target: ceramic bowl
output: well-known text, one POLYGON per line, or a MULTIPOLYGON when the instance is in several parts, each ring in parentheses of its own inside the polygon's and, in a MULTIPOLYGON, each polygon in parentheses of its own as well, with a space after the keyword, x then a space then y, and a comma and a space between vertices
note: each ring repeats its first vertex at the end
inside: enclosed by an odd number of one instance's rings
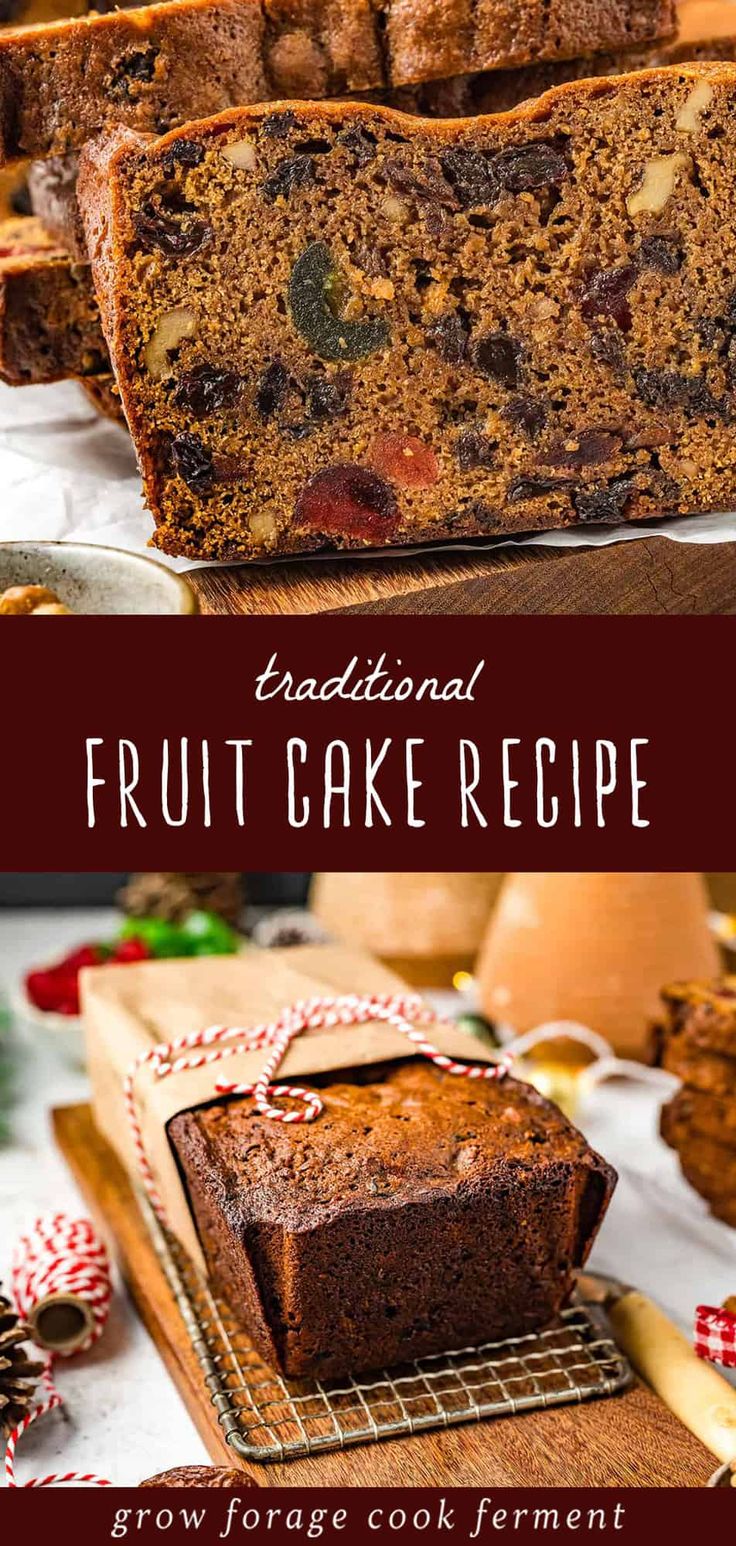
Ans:
POLYGON ((52 1011, 42 1011, 35 1006, 28 997, 22 981, 11 995, 11 1008, 16 1022, 26 1035, 32 1037, 38 1044, 39 1050, 55 1048, 66 1061, 76 1066, 83 1066, 85 1059, 85 1043, 82 1016, 65 1016, 52 1011))
POLYGON ((73 612, 83 614, 194 615, 199 609, 193 592, 184 578, 153 559, 120 549, 75 542, 0 542, 0 592, 14 585, 43 584, 52 589, 73 612))
POLYGON ((717 1470, 711 1477, 707 1485, 710 1487, 732 1487, 733 1483, 733 1462, 724 1465, 717 1470))

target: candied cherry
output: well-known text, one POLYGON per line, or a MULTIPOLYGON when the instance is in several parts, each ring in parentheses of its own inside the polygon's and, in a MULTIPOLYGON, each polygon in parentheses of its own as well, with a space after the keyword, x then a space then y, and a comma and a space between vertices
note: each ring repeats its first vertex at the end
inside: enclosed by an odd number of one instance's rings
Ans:
POLYGON ((316 473, 304 487, 297 501, 295 515, 297 524, 324 534, 373 540, 390 540, 398 520, 398 506, 393 488, 370 469, 356 464, 335 464, 316 473))
POLYGON ((375 470, 400 487, 413 488, 429 488, 435 484, 439 476, 439 462, 433 449, 418 437, 399 433, 385 433, 377 436, 372 443, 368 459, 375 470))

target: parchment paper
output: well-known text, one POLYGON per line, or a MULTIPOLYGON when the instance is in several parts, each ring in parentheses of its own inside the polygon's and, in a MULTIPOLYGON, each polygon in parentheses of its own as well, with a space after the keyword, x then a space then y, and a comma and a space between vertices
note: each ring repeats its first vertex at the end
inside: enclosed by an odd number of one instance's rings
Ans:
MULTIPOLYGON (((397 992, 405 987, 400 978, 369 956, 346 945, 320 945, 284 950, 251 948, 234 957, 144 962, 126 967, 102 966, 82 973, 82 998, 95 1121, 139 1187, 140 1178, 123 1099, 123 1082, 134 1059, 154 1043, 172 1039, 215 1024, 248 1027, 273 1019, 280 1011, 299 1000, 325 994, 397 992)), ((173 1232, 200 1266, 204 1265, 187 1199, 167 1135, 167 1124, 174 1115, 214 1099, 218 1075, 238 1083, 252 1083, 261 1071, 267 1053, 241 1052, 221 1063, 156 1079, 146 1067, 136 1081, 137 1107, 146 1152, 173 1232)), ((379 1022, 366 1025, 305 1032, 293 1041, 274 1080, 278 1083, 334 1069, 362 1066, 412 1055, 411 1045, 404 1036, 379 1022)), ((475 1038, 455 1027, 442 1027, 432 1031, 433 1043, 456 1058, 475 1064, 491 1061, 475 1038)))
MULTIPOLYGON (((143 505, 141 486, 130 441, 125 430, 97 415, 77 383, 67 382, 41 387, 8 388, 0 385, 0 540, 80 540, 145 553, 154 526, 143 505)), ((543 545, 569 548, 636 540, 657 533, 670 540, 689 543, 716 543, 736 540, 736 512, 620 527, 601 527, 543 533, 515 540, 499 539, 495 546, 543 545)), ((158 560, 180 572, 200 567, 215 567, 154 553, 158 560)), ((450 552, 487 550, 488 544, 455 543, 450 552)), ((392 549, 392 556, 410 557, 417 549, 392 549)), ((375 549, 362 556, 376 558, 375 549)))

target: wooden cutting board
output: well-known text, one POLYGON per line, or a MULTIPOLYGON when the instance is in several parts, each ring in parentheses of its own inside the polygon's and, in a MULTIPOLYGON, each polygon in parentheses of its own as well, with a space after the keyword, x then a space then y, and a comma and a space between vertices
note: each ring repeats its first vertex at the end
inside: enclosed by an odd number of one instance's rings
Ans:
POLYGON ((698 615, 731 614, 736 610, 736 543, 700 546, 680 544, 660 536, 591 549, 499 548, 471 554, 426 553, 423 557, 339 559, 200 570, 187 575, 204 613, 261 615, 348 614, 601 615, 683 614, 698 615))
POLYGON ((110 1242, 138 1310, 214 1462, 243 1467, 266 1486, 483 1486, 536 1486, 663 1487, 704 1485, 715 1468, 713 1457, 679 1423, 652 1392, 638 1383, 624 1394, 583 1404, 471 1424, 276 1465, 242 1463, 225 1442, 199 1368, 128 1180, 116 1156, 96 1128, 88 1104, 56 1109, 52 1115, 55 1137, 94 1218, 110 1242))

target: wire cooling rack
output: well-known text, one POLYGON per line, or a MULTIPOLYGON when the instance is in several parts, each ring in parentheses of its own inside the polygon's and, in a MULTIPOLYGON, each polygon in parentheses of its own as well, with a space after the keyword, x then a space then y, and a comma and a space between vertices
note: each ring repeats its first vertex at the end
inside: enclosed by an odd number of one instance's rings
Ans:
POLYGON ((227 1442, 242 1458, 258 1462, 280 1462, 322 1452, 462 1423, 614 1395, 627 1387, 632 1377, 631 1368, 612 1338, 603 1312, 597 1306, 577 1304, 564 1311, 554 1325, 541 1332, 424 1359, 387 1371, 329 1381, 285 1381, 266 1366, 224 1302, 213 1295, 178 1242, 161 1227, 146 1203, 147 1220, 159 1259, 176 1300, 227 1442))

